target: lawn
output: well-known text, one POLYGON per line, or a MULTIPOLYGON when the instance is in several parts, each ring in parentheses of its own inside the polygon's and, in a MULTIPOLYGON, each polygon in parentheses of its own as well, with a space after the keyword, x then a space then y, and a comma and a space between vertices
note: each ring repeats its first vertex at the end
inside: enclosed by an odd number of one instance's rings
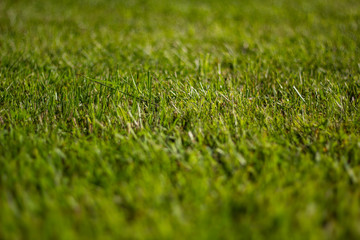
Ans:
POLYGON ((0 240, 52 239, 348 239, 360 239, 360 1, 356 0, 262 0, 207 0, 154 1, 76 0, 0 0, 0 240))

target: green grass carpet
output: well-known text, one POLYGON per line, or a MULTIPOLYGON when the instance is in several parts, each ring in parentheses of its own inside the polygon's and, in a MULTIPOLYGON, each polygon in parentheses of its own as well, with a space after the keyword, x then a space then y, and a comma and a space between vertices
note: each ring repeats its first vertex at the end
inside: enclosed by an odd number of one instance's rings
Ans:
POLYGON ((149 1, 53 0, 0 0, 0 240, 56 239, 352 239, 360 239, 360 0, 305 0, 301 1, 269 0, 212 0, 149 1))

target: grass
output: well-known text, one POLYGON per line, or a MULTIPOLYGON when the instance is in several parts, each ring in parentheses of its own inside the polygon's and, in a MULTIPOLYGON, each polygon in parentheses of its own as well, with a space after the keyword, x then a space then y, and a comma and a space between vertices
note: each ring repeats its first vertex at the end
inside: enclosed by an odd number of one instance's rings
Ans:
POLYGON ((48 1, 2 0, 0 4, 0 239, 276 239, 359 239, 360 235, 360 33, 360 1, 313 0, 293 1, 274 0, 214 1, 154 1, 76 0, 48 1))

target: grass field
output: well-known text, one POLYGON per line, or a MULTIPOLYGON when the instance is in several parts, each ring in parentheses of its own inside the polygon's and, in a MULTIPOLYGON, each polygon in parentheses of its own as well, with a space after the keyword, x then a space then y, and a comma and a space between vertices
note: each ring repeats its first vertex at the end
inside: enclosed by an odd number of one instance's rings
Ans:
POLYGON ((360 239, 360 0, 310 0, 296 1, 274 0, 173 1, 157 0, 152 1, 48 0, 27 1, 0 0, 0 239, 301 239, 360 239))

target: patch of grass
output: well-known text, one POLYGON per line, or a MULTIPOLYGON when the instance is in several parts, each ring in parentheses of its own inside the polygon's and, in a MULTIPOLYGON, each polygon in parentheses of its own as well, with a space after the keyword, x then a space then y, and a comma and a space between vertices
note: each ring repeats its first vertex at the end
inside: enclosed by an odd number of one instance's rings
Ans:
POLYGON ((360 235, 360 50, 360 1, 311 0, 295 1, 270 0, 240 1, 121 1, 109 0, 18 1, 2 0, 0 4, 0 239, 200 239, 358 239, 360 235))

